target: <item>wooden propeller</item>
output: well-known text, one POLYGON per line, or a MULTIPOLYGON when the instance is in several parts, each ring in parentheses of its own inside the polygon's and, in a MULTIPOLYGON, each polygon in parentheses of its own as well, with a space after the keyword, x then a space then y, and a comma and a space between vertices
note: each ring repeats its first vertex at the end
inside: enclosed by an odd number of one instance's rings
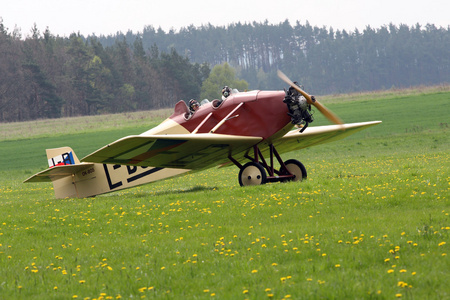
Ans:
POLYGON ((315 106, 324 116, 332 122, 336 124, 341 125, 343 124, 342 120, 335 114, 328 109, 319 102, 304 91, 298 86, 291 81, 284 73, 279 70, 277 71, 278 75, 281 79, 294 88, 301 94, 305 97, 308 103, 315 106))

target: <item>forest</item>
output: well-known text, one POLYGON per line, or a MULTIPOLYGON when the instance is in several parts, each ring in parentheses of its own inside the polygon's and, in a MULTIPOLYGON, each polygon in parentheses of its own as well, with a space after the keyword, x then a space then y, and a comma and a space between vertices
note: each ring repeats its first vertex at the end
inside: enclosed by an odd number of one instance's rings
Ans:
MULTIPOLYGON (((207 80, 215 66, 226 64, 232 67, 237 77, 247 82, 249 89, 281 89, 286 86, 276 76, 276 70, 280 69, 310 92, 316 95, 375 90, 423 85, 445 84, 450 82, 450 28, 438 28, 432 24, 411 26, 391 24, 377 28, 366 27, 362 32, 357 29, 349 32, 299 23, 292 25, 287 21, 278 24, 260 23, 239 23, 216 27, 210 24, 199 27, 191 26, 167 32, 147 25, 142 32, 117 33, 109 36, 84 36, 74 33, 67 37, 54 36, 48 27, 42 33, 35 25, 25 37, 17 28, 11 31, 4 27, 0 17, 0 122, 6 122, 123 112, 171 107, 179 100, 200 99, 203 83, 207 80)), ((219 88, 227 83, 217 83, 219 88)))

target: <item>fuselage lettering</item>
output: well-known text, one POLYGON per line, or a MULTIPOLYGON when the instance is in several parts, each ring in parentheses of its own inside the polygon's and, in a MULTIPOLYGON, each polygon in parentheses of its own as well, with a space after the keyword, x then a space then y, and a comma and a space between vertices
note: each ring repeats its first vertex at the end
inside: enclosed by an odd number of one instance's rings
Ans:
MULTIPOLYGON (((131 166, 126 166, 127 172, 123 175, 123 171, 119 181, 113 183, 111 176, 116 170, 120 169, 123 165, 113 165, 112 170, 108 167, 107 163, 102 165, 104 169, 106 177, 110 190, 116 189, 122 186, 125 179, 127 183, 131 183, 137 180, 163 169, 164 168, 153 168, 146 170, 149 167, 143 166, 145 167, 131 166), (124 175, 126 174, 129 176, 124 175)), ((116 179, 117 177, 119 175, 116 175, 116 179)))
POLYGON ((127 179, 127 182, 130 183, 134 181, 144 177, 148 175, 152 174, 164 168, 153 168, 151 169, 146 171, 142 173, 136 175, 127 179))
POLYGON ((128 174, 130 175, 136 172, 137 170, 137 166, 131 166, 127 165, 126 167, 127 167, 128 174))
MULTIPOLYGON (((108 168, 106 164, 103 164, 104 169, 107 180, 110 190, 116 189, 117 188, 121 186, 122 186, 122 181, 119 181, 115 183, 112 183, 112 182, 108 168)), ((114 165, 113 170, 120 168, 120 165, 114 165)))

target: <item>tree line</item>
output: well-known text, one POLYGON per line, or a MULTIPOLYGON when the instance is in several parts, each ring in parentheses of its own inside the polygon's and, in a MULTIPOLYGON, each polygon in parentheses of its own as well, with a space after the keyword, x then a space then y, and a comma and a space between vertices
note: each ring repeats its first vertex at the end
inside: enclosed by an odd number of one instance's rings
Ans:
POLYGON ((286 86, 277 77, 275 70, 279 69, 304 86, 306 90, 314 94, 327 94, 446 83, 450 82, 450 28, 438 28, 432 24, 411 26, 391 24, 374 29, 368 26, 362 31, 335 30, 297 22, 293 26, 287 21, 278 24, 260 23, 237 23, 226 26, 191 26, 167 32, 148 25, 139 33, 129 32, 106 36, 84 36, 73 33, 67 38, 53 35, 48 28, 42 33, 34 26, 30 35, 23 38, 19 30, 7 31, 0 18, 0 122, 15 121, 140 110, 170 107, 180 99, 187 100, 205 95, 207 90, 213 91, 216 83, 218 90, 228 82, 218 83, 218 72, 227 72, 245 80, 242 86, 246 86, 250 89, 279 89, 286 86), (224 66, 212 73, 210 68, 219 65, 224 66))
POLYGON ((361 31, 357 29, 353 31, 337 30, 331 28, 312 26, 307 22, 302 25, 298 20, 294 26, 287 21, 277 24, 271 24, 267 22, 239 23, 216 27, 209 24, 200 27, 190 26, 180 29, 178 33, 173 30, 166 32, 148 25, 139 33, 130 32, 98 37, 103 45, 112 44, 119 36, 131 42, 138 36, 142 37, 144 48, 156 43, 164 52, 173 47, 180 53, 194 62, 207 62, 212 66, 226 62, 239 70, 240 77, 246 80, 252 89, 280 89, 280 82, 276 75, 276 70, 280 69, 316 94, 327 94, 345 92, 379 90, 393 87, 406 87, 420 85, 432 85, 450 81, 450 27, 439 28, 432 24, 409 26, 403 24, 397 25, 391 24, 377 28, 367 27, 361 31))
POLYGON ((23 39, 19 31, 8 32, 0 21, 0 122, 22 121, 43 118, 53 118, 154 109, 171 106, 181 99, 188 99, 198 97, 201 91, 202 82, 209 76, 210 68, 208 64, 191 63, 188 58, 178 54, 175 48, 168 52, 160 52, 155 44, 146 51, 143 46, 142 40, 137 37, 130 46, 124 39, 117 39, 113 45, 105 47, 94 36, 87 39, 75 33, 66 38, 56 37, 47 28, 42 34, 34 25, 30 35, 23 39))

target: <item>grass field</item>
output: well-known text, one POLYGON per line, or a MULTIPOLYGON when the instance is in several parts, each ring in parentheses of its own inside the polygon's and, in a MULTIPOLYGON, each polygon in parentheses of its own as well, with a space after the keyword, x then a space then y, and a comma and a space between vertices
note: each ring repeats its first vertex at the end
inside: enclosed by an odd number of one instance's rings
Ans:
MULTIPOLYGON (((341 141, 283 155, 284 159, 297 157, 308 169, 308 180, 300 183, 276 183, 253 187, 239 187, 236 167, 213 169, 94 198, 54 200, 51 184, 22 184, 23 180, 46 167, 45 148, 71 146, 80 158, 123 135, 138 134, 155 125, 172 112, 165 111, 7 124, 0 124, 0 299, 116 299, 120 298, 215 299, 450 299, 450 215, 450 140, 448 134, 450 91, 445 89, 408 93, 387 93, 382 96, 347 97, 341 101, 329 101, 327 106, 348 122, 379 120, 384 122, 341 141), (82 124, 81 132, 77 132, 77 124, 82 124)), ((325 120, 317 114, 315 124, 326 124, 325 120)))

